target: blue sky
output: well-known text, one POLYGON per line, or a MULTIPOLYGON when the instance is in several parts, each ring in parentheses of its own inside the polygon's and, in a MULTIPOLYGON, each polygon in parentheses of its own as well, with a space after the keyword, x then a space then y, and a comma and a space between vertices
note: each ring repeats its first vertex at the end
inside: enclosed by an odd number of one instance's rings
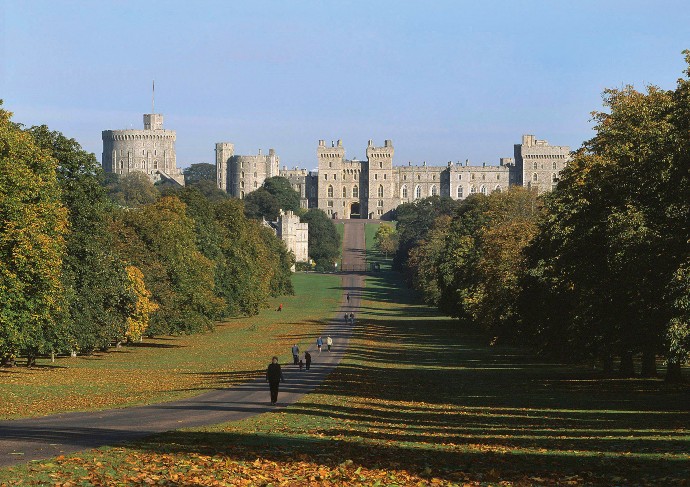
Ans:
POLYGON ((142 114, 151 112, 151 80, 156 82, 156 112, 165 115, 165 128, 177 130, 177 166, 214 161, 214 144, 221 141, 234 142, 238 154, 252 154, 275 147, 283 165, 315 168, 317 140, 343 139, 347 157, 364 158, 368 139, 382 146, 385 138, 394 140, 395 164, 417 163, 440 164, 458 160, 496 164, 501 156, 512 156, 512 147, 527 132, 556 145, 578 147, 592 135, 590 113, 601 108, 601 90, 630 83, 641 89, 648 83, 671 89, 686 68, 681 51, 690 47, 690 8, 685 1, 423 1, 96 1, 38 1, 0 0, 0 96, 17 121, 29 125, 44 123, 77 140, 101 160, 101 130, 142 127, 142 114))

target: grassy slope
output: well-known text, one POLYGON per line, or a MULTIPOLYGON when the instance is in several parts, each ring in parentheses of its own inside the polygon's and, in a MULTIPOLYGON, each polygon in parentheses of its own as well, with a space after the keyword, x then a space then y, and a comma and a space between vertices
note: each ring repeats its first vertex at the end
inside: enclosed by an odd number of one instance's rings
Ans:
POLYGON ((434 484, 501 485, 682 485, 690 474, 690 442, 687 388, 668 388, 660 380, 609 380, 590 370, 538 363, 516 349, 486 346, 485 340, 457 328, 456 323, 414 303, 410 291, 396 287, 396 275, 383 272, 369 278, 349 351, 342 364, 317 391, 295 405, 245 420, 213 427, 169 433, 130 447, 112 448, 3 473, 38 483, 43 479, 89 478, 91 482, 159 480, 200 485, 259 485, 264 484, 313 485, 425 485, 434 484), (118 466, 108 477, 96 463, 118 466))
POLYGON ((339 248, 340 253, 338 259, 339 266, 342 260, 343 250, 344 225, 343 223, 335 223, 336 230, 340 237, 340 250, 339 248))
POLYGON ((287 358, 293 342, 306 343, 319 334, 323 321, 335 311, 341 293, 339 276, 308 274, 294 274, 296 295, 277 299, 257 316, 232 319, 218 325, 214 332, 192 336, 149 339, 135 345, 87 357, 59 358, 54 364, 47 360, 40 360, 37 368, 0 369, 0 418, 6 419, 68 411, 115 407, 169 400, 197 394, 206 390, 241 382, 257 374, 274 354, 287 358), (281 313, 275 311, 280 301, 284 307, 281 313))

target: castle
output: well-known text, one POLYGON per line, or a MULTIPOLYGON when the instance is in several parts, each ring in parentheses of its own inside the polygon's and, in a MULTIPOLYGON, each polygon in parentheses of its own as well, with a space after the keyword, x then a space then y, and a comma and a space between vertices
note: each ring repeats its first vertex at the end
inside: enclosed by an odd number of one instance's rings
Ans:
POLYGON ((184 185, 184 178, 182 173, 176 166, 175 144, 176 136, 175 131, 163 129, 163 114, 143 114, 144 129, 106 130, 102 131, 103 148, 102 159, 102 167, 107 172, 126 175, 132 172, 142 172, 148 175, 154 183, 163 180, 173 182, 180 185, 184 185))
POLYGON ((300 195, 302 208, 320 208, 333 218, 386 219, 392 217, 392 211, 400 204, 435 195, 463 199, 474 193, 486 194, 507 189, 511 186, 526 186, 540 192, 550 191, 558 181, 558 175, 570 158, 570 149, 566 146, 553 146, 530 135, 523 135, 521 144, 514 144, 514 158, 501 158, 498 166, 483 164, 479 166, 450 162, 444 166, 411 165, 393 166, 394 146, 389 139, 379 148, 370 140, 366 148, 366 161, 347 160, 341 139, 327 147, 325 140, 320 140, 317 147, 318 170, 280 168, 280 159, 272 148, 267 155, 243 156, 234 154, 234 145, 230 143, 216 143, 216 170, 218 187, 239 199, 261 186, 266 178, 280 176, 287 178, 300 195))

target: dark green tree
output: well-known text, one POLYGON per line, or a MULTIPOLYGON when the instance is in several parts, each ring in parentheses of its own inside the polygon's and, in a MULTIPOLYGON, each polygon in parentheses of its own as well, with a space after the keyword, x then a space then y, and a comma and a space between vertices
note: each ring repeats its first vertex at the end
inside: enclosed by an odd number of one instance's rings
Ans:
POLYGON ((195 163, 184 169, 183 173, 184 175, 185 186, 191 186, 203 181, 211 181, 215 186, 216 180, 216 167, 214 164, 204 163, 195 163))
POLYGON ((309 224, 308 235, 309 255, 314 261, 318 270, 332 270, 340 253, 340 248, 341 238, 337 231, 333 222, 326 213, 319 209, 311 208, 300 218, 301 222, 305 222, 309 224))
POLYGON ((300 194, 293 189, 288 179, 280 176, 276 176, 265 179, 263 188, 275 197, 277 201, 279 209, 286 211, 291 211, 298 212, 300 209, 300 194))
POLYGON ((125 207, 138 207, 153 203, 160 196, 160 192, 145 173, 136 171, 123 176, 115 177, 109 176, 106 181, 106 187, 108 195, 115 204, 125 207))
POLYGON ((245 215, 249 218, 259 220, 264 219, 268 221, 274 221, 278 218, 280 210, 280 205, 278 199, 265 188, 261 187, 247 195, 244 199, 244 203, 245 215))

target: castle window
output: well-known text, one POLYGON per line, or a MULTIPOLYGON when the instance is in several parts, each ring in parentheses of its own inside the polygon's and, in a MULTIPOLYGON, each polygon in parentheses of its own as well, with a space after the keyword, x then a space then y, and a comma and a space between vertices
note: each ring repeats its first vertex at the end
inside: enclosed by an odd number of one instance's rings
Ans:
POLYGON ((342 196, 343 198, 347 198, 347 189, 348 188, 344 187, 342 189, 342 196))
POLYGON ((533 168, 534 170, 538 169, 538 163, 536 162, 533 163, 533 168))
POLYGON ((533 173, 532 179, 534 182, 538 182, 538 175, 537 173, 533 173))
POLYGON ((388 179, 387 178, 387 176, 385 173, 383 176, 384 180, 388 179))
POLYGON ((331 185, 329 185, 327 189, 327 197, 332 198, 334 193, 333 186, 331 185))
POLYGON ((476 193, 476 189, 474 185, 471 185, 470 188, 470 194, 472 194, 476 193))
POLYGON ((462 174, 458 174, 458 180, 462 180, 462 174))
POLYGON ((499 180, 500 180, 500 174, 497 174, 497 175, 496 179, 499 180))
POLYGON ((436 196, 437 194, 437 189, 435 185, 434 184, 431 188, 430 195, 432 196, 436 196))
POLYGON ((457 198, 463 198, 463 190, 462 186, 458 186, 457 191, 457 198))
POLYGON ((154 160, 153 164, 153 168, 156 169, 158 169, 158 161, 156 160, 154 160))
POLYGON ((358 187, 356 184, 353 188, 352 193, 352 197, 354 198, 358 198, 359 196, 359 192, 358 187))
POLYGON ((418 174, 417 176, 419 181, 421 179, 421 175, 418 174))
POLYGON ((258 186, 256 181, 253 183, 254 185, 255 190, 258 186))
POLYGON ((378 200, 377 202, 377 206, 379 207, 383 207, 383 200, 378 200))
POLYGON ((242 191, 240 193, 240 199, 244 199, 245 195, 245 193, 246 192, 242 191))
POLYGON ((485 180, 486 179, 486 175, 484 174, 482 174, 482 180, 485 180))
POLYGON ((157 154, 157 150, 154 150, 154 156, 158 155, 157 154))
POLYGON ((381 162, 379 162, 379 167, 382 168, 383 167, 383 163, 381 162))
POLYGON ((256 179, 257 175, 257 172, 254 172, 254 176, 256 179))
POLYGON ((408 197, 408 193, 406 185, 404 185, 401 190, 401 197, 406 199, 408 197))
POLYGON ((332 161, 329 161, 329 168, 332 168, 332 161))
POLYGON ((405 180, 407 180, 407 175, 403 175, 403 180, 407 181, 405 180))
POLYGON ((245 176, 244 172, 241 172, 241 178, 244 178, 245 176))
POLYGON ((558 182, 558 178, 556 173, 555 173, 553 174, 552 175, 552 182, 554 183, 558 182))
POLYGON ((244 188, 244 181, 240 181, 240 188, 244 188))
POLYGON ((383 198, 384 196, 384 189, 383 185, 379 185, 377 193, 379 198, 383 198))
POLYGON ((501 187, 498 185, 497 184, 494 190, 496 192, 500 193, 501 191, 501 187))
POLYGON ((555 170, 557 169, 557 163, 554 161, 552 164, 552 169, 555 170))
POLYGON ((475 179, 475 175, 473 172, 471 175, 471 180, 474 180, 475 179))
POLYGON ((333 174, 333 179, 336 180, 337 180, 337 174, 333 174))
POLYGON ((377 180, 378 180, 378 174, 374 174, 374 179, 377 180))
POLYGON ((334 205, 332 200, 328 200, 330 201, 327 201, 327 206, 330 208, 332 208, 334 205))
POLYGON ((417 185, 415 188, 415 199, 420 199, 421 197, 421 186, 417 185))
POLYGON ((432 177, 433 181, 434 180, 436 179, 436 175, 434 174, 432 177))
POLYGON ((324 174, 324 179, 327 180, 328 179, 328 175, 326 174, 324 174))

